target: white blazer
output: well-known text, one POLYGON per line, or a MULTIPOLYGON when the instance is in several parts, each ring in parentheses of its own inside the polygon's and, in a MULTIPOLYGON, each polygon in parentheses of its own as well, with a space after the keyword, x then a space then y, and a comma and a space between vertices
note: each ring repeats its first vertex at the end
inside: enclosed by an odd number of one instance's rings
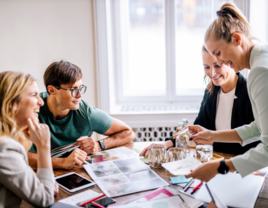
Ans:
POLYGON ((44 207, 51 205, 54 201, 54 185, 55 181, 53 172, 51 170, 43 168, 39 168, 37 171, 37 176, 28 164, 28 160, 26 152, 24 148, 20 143, 16 141, 11 138, 6 137, 2 137, 0 140, 0 208, 6 208, 10 207, 14 208, 19 207, 22 201, 23 200, 35 206, 44 207))
POLYGON ((252 106, 253 113, 255 120, 251 124, 236 128, 237 132, 243 141, 242 146, 256 139, 252 137, 260 137, 262 143, 255 148, 253 148, 244 154, 240 156, 235 157, 231 159, 233 164, 238 172, 244 177, 252 172, 260 169, 264 167, 268 166, 268 45, 255 45, 252 50, 250 56, 250 68, 251 68, 247 83, 248 92, 249 96, 252 106))

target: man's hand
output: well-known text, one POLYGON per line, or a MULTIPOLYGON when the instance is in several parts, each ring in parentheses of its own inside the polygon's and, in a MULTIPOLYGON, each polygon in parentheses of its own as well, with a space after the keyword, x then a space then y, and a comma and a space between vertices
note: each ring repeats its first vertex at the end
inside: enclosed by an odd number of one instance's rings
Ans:
POLYGON ((88 154, 93 154, 93 153, 101 151, 101 148, 98 142, 96 142, 92 137, 82 136, 84 137, 80 137, 77 141, 77 145, 81 145, 80 148, 80 149, 84 151, 88 154))
POLYGON ((75 149, 74 149, 72 153, 66 158, 65 159, 63 163, 63 168, 67 170, 69 170, 73 168, 74 167, 82 167, 83 163, 86 159, 90 159, 87 157, 87 153, 82 150, 81 150, 77 148, 75 149))

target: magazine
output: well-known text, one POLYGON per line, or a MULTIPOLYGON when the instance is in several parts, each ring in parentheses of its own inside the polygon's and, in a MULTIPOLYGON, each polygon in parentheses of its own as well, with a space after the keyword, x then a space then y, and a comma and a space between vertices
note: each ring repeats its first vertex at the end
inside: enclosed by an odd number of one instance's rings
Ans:
POLYGON ((158 176, 155 172, 151 170, 149 166, 145 164, 137 158, 129 158, 126 159, 89 164, 84 165, 84 167, 87 172, 95 182, 107 196, 112 197, 119 196, 141 191, 153 189, 169 185, 168 183, 158 176))
POLYGON ((67 145, 56 148, 51 151, 51 157, 57 158, 64 157, 68 157, 72 152, 75 148, 79 148, 80 146, 79 144, 78 146, 76 142, 68 145, 67 145))

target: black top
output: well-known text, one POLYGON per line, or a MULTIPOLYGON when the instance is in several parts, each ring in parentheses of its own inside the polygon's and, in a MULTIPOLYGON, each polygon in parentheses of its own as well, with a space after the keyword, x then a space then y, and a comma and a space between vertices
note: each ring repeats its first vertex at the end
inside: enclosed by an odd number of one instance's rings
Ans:
MULTIPOLYGON (((247 82, 245 78, 239 73, 237 73, 238 79, 236 87, 235 94, 237 98, 234 100, 231 119, 231 129, 237 128, 246 124, 250 124, 254 119, 250 100, 249 99, 247 89, 247 82)), ((217 97, 220 89, 222 88, 219 86, 215 86, 213 94, 210 94, 207 89, 204 95, 198 115, 194 123, 204 127, 210 130, 216 130, 215 123, 216 119, 216 115, 217 97)), ((257 146, 262 141, 257 141, 243 147, 238 143, 220 143, 214 142, 213 147, 215 151, 233 154, 242 154, 247 151, 251 148, 257 146)), ((175 140, 171 137, 165 140, 172 140, 174 147, 175 145, 175 140)))

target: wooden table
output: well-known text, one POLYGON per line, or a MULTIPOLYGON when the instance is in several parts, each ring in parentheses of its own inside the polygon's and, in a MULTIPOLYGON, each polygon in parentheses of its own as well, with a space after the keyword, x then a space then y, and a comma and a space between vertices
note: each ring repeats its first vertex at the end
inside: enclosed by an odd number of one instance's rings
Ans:
MULTIPOLYGON (((255 206, 257 208, 261 208, 268 207, 268 178, 266 178, 264 182, 263 186, 257 199, 255 206)), ((54 170, 55 177, 72 171, 77 173, 87 178, 91 179, 91 178, 83 168, 75 168, 69 171, 65 170, 54 170)), ((129 199, 134 198, 138 196, 142 196, 152 191, 153 190, 148 190, 150 191, 145 191, 126 195, 118 197, 114 197, 117 201, 118 202, 129 199)), ((156 173, 166 181, 167 181, 169 184, 170 180, 169 178, 173 176, 173 175, 163 168, 158 169, 154 168, 152 168, 156 173)), ((150 144, 152 142, 135 142, 133 143, 129 143, 123 146, 130 148, 131 149, 137 148, 142 149, 150 144)), ((55 202, 67 197, 70 196, 70 195, 60 189, 59 193, 55 198, 55 202)), ((229 154, 222 153, 216 152, 218 154, 222 156, 226 159, 233 157, 233 155, 229 154)), ((20 207, 25 208, 34 207, 23 201, 20 207)), ((102 192, 97 185, 91 189, 93 190, 100 193, 102 192)), ((178 190, 178 186, 170 185, 173 188, 178 190)))

